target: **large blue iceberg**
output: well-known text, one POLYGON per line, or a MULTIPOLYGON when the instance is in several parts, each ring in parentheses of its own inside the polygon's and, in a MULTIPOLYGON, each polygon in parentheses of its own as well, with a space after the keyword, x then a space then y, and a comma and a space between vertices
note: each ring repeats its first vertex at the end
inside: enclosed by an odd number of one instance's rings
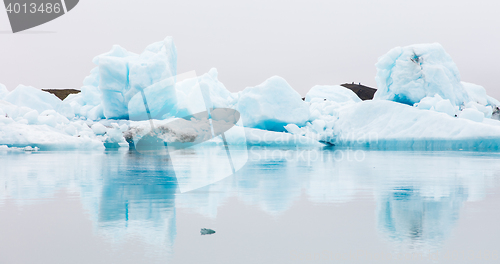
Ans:
POLYGON ((374 98, 390 100, 411 105, 417 103, 425 97, 437 94, 445 99, 449 99, 453 105, 460 105, 469 100, 467 93, 460 82, 460 75, 457 67, 451 58, 440 44, 435 43, 433 44, 425 44, 413 45, 405 47, 396 47, 380 58, 376 65, 377 71, 376 81, 378 88, 374 98))

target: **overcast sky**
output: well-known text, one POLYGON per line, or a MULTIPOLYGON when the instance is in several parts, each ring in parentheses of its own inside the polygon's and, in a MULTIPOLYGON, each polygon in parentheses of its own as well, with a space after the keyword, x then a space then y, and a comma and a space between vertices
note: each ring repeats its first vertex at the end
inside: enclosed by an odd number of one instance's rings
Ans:
POLYGON ((484 0, 443 0, 380 0, 319 1, 267 0, 237 1, 221 0, 210 1, 192 0, 173 1, 155 0, 132 1, 128 0, 81 0, 79 4, 67 14, 55 20, 23 33, 12 34, 4 6, 0 6, 0 82, 12 90, 19 84, 31 85, 40 88, 80 87, 84 78, 94 66, 91 61, 93 57, 109 50, 113 44, 118 44, 133 52, 140 53, 149 44, 173 35, 178 51, 178 73, 194 70, 201 75, 214 66, 219 70, 219 79, 233 92, 262 83, 266 79, 274 75, 282 76, 303 96, 315 84, 338 84, 348 82, 359 82, 375 87, 375 64, 378 58, 394 47, 420 43, 439 42, 453 58, 461 73, 462 80, 483 85, 489 94, 500 99, 500 85, 496 80, 499 74, 500 48, 500 1, 484 0))

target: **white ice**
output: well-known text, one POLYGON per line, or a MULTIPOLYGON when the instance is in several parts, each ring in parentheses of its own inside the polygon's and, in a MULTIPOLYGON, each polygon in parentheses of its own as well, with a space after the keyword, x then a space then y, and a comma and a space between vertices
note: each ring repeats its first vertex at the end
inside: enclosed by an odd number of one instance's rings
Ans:
POLYGON ((311 102, 312 99, 318 98, 321 100, 326 100, 340 103, 352 101, 353 102, 360 102, 361 100, 353 91, 349 89, 339 85, 334 85, 330 86, 326 85, 318 85, 313 87, 312 87, 306 95, 305 100, 307 102, 311 102))
POLYGON ((0 83, 0 100, 4 100, 3 99, 9 92, 6 87, 6 86, 0 83))
POLYGON ((479 112, 471 113, 467 112, 474 110, 465 109, 467 114, 459 118, 453 117, 446 113, 424 110, 395 102, 379 100, 381 101, 367 101, 347 106, 341 110, 339 118, 334 125, 335 144, 343 146, 357 146, 374 148, 437 149, 499 150, 500 146, 500 122, 492 119, 487 122, 482 122, 483 115, 479 112))

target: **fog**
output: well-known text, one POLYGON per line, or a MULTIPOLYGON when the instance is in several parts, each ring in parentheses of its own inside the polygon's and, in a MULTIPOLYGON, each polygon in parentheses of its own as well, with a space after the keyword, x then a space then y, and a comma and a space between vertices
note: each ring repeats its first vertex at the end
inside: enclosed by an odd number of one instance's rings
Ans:
POLYGON ((420 43, 440 42, 453 58, 461 73, 462 80, 483 85, 492 96, 500 99, 500 86, 495 80, 499 72, 498 62, 500 58, 500 37, 498 33, 500 2, 487 0, 467 1, 442 1, 430 0, 412 1, 390 0, 375 1, 365 0, 339 1, 286 1, 274 0, 230 1, 226 0, 204 1, 195 0, 173 1, 147 0, 142 1, 94 0, 81 1, 75 8, 60 18, 24 32, 12 34, 3 4, 0 11, 0 82, 12 90, 19 84, 30 85, 39 88, 80 88, 84 78, 94 66, 91 61, 93 57, 109 50, 114 44, 118 44, 133 52, 140 53, 150 43, 161 40, 167 36, 173 36, 178 49, 178 73, 194 70, 201 75, 214 66, 219 70, 219 79, 233 92, 259 84, 273 75, 283 76, 302 96, 315 84, 338 84, 348 82, 359 82, 374 87, 376 70, 374 65, 379 57, 394 47, 420 43))

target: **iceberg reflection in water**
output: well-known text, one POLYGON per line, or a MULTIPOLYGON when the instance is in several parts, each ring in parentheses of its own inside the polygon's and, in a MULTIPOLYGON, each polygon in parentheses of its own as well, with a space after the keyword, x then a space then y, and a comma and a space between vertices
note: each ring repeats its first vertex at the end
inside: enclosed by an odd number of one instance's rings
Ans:
MULTIPOLYGON (((336 207, 345 206, 357 210, 356 201, 365 201, 375 203, 372 222, 381 238, 394 251, 414 251, 427 252, 441 249, 453 233, 460 219, 462 207, 469 202, 485 200, 489 193, 496 194, 500 176, 500 155, 496 153, 452 152, 405 152, 375 151, 358 152, 350 150, 322 149, 293 149, 253 148, 248 151, 249 162, 234 175, 208 186, 186 193, 181 193, 168 157, 144 155, 126 151, 96 152, 50 152, 1 154, 0 179, 0 218, 10 218, 2 209, 10 203, 26 210, 54 200, 58 192, 65 191, 80 201, 92 222, 95 234, 118 246, 124 241, 139 240, 149 246, 151 251, 160 252, 163 259, 181 260, 184 249, 176 249, 176 239, 183 236, 177 229, 180 211, 217 222, 219 209, 233 199, 250 208, 255 208, 273 217, 274 221, 295 221, 287 216, 297 203, 336 207)), ((188 156, 199 159, 211 152, 201 148, 189 152, 185 158, 186 166, 195 166, 188 156)), ((308 237, 307 228, 294 231, 308 237)), ((223 229, 210 237, 224 236, 223 229)), ((217 165, 209 168, 216 174, 217 165)), ((199 234, 200 227, 191 231, 199 234)), ((259 234, 264 238, 273 234, 259 234)), ((193 174, 192 182, 198 181, 193 174)), ((283 259, 284 264, 291 259, 283 259)))

